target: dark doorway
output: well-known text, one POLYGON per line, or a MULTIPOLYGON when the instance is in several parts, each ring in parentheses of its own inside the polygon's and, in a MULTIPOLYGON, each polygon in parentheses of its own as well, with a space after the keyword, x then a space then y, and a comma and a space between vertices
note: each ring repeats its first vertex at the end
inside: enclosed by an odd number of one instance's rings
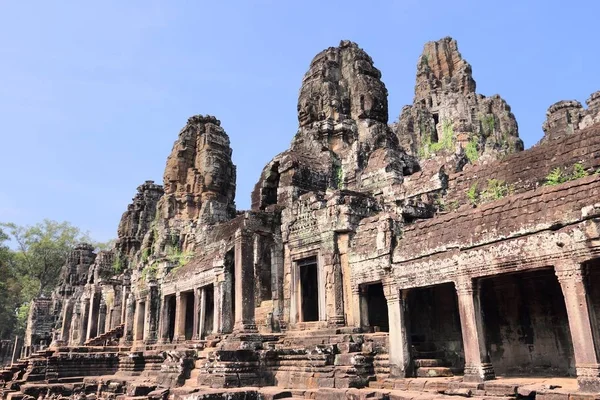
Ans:
POLYGON ((270 205, 277 204, 278 196, 279 178, 280 180, 279 167, 279 162, 274 162, 270 169, 266 178, 263 183, 261 210, 263 210, 270 205))
POLYGON ((431 143, 436 143, 440 140, 439 139, 437 131, 437 126, 439 123, 439 115, 438 113, 434 113, 432 114, 433 118, 433 128, 431 134, 431 143))
POLYGON ((298 262, 298 266, 300 270, 301 305, 301 309, 302 313, 301 317, 301 321, 306 322, 315 321, 319 321, 319 312, 318 295, 319 291, 318 284, 318 270, 316 257, 311 257, 298 262))
POLYGON ((492 278, 482 279, 480 292, 486 341, 492 363, 497 374, 514 375, 574 376, 575 372, 573 350, 566 308, 561 288, 552 268, 545 268, 540 270, 500 275, 492 278))
POLYGON ((176 299, 174 295, 166 297, 167 316, 168 326, 168 336, 169 342, 172 342, 174 337, 175 329, 176 305, 176 299))
POLYGON ((373 328, 374 331, 389 332, 388 308, 386 299, 384 294, 382 282, 373 284, 369 284, 366 289, 368 317, 368 325, 373 328))
POLYGON ((453 283, 447 283, 434 286, 412 289, 408 292, 409 323, 414 363, 416 368, 417 376, 421 372, 429 373, 429 370, 434 370, 437 376, 450 376, 457 373, 462 373, 465 364, 464 357, 463 342, 456 290, 453 283), (432 363, 423 363, 423 360, 435 360, 435 368, 427 368, 432 363), (418 371, 422 367, 425 371, 418 371))
POLYGON ((194 291, 189 292, 181 293, 181 296, 185 296, 184 305, 185 303, 185 330, 184 328, 185 336, 185 340, 191 340, 193 337, 193 331, 194 309, 194 291))
POLYGON ((214 310, 214 288, 213 283, 205 287, 205 308, 204 317, 203 332, 200 332, 202 339, 213 332, 214 310))

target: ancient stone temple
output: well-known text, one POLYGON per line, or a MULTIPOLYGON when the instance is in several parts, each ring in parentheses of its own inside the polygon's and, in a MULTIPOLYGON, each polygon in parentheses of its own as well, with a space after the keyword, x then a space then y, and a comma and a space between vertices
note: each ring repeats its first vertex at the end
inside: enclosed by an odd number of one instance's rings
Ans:
POLYGON ((162 186, 150 181, 144 182, 121 218, 115 248, 96 254, 89 244, 76 247, 63 268, 61 279, 51 298, 35 300, 21 356, 1 372, 3 398, 13 399, 57 397, 138 399, 279 398, 447 398, 454 396, 489 398, 593 399, 600 390, 600 191, 600 94, 592 94, 585 109, 577 101, 559 102, 549 108, 541 143, 524 151, 514 115, 502 97, 478 95, 470 64, 459 53, 456 41, 448 38, 426 44, 418 61, 414 103, 402 109, 398 123, 388 124, 387 90, 371 57, 355 43, 345 41, 316 55, 302 81, 298 103, 298 129, 288 149, 267 163, 251 194, 251 210, 235 210, 236 169, 228 136, 215 116, 192 116, 182 129, 167 160, 162 186))

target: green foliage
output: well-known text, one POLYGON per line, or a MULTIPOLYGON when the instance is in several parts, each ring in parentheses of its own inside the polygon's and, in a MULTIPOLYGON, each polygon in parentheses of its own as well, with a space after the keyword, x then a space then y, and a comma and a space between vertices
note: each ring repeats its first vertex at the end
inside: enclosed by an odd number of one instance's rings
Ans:
POLYGON ((497 200, 505 197, 510 194, 514 191, 513 187, 506 184, 503 180, 493 179, 489 179, 487 182, 487 186, 480 194, 480 201, 484 202, 487 201, 497 200))
POLYGON ((88 236, 69 223, 46 220, 33 226, 20 226, 9 223, 0 223, 0 338, 4 339, 23 334, 28 316, 29 305, 32 299, 41 295, 49 295, 58 282, 61 269, 65 263, 72 248, 78 243, 83 241, 92 243, 88 236), (10 239, 14 247, 10 248, 7 243, 10 239))
POLYGON ((158 269, 158 265, 157 263, 153 263, 153 264, 146 266, 142 271, 141 275, 141 279, 145 282, 147 282, 156 278, 157 277, 158 269))
POLYGON ((332 167, 333 173, 334 185, 337 189, 341 189, 343 188, 344 176, 343 170, 341 166, 338 162, 333 162, 332 167))
MULTIPOLYGON (((573 165, 571 173, 568 173, 564 171, 559 167, 554 168, 546 177, 544 181, 544 186, 552 186, 571 181, 585 177, 589 175, 587 171, 584 167, 582 163, 578 162, 573 165)), ((594 173, 597 174, 598 170, 594 173)))
POLYGON ((428 61, 428 56, 425 54, 423 54, 421 58, 421 64, 425 66, 429 66, 428 61))
POLYGON ((578 179, 585 177, 589 175, 585 168, 584 168, 582 163, 579 162, 574 164, 573 168, 573 172, 571 175, 571 180, 578 179))
POLYGON ((119 274, 123 272, 124 268, 124 264, 120 255, 117 254, 113 262, 112 267, 113 271, 115 274, 119 274))
POLYGON ((567 179, 563 174, 562 170, 560 167, 556 167, 546 176, 544 184, 546 186, 552 186, 557 185, 563 183, 567 181, 567 179))
POLYGON ((141 255, 141 259, 143 263, 147 263, 148 260, 151 253, 151 249, 149 248, 144 248, 141 255))
POLYGON ((507 184, 505 181, 496 179, 488 179, 486 187, 483 190, 479 191, 477 182, 473 183, 466 193, 466 195, 470 203, 474 205, 503 198, 513 193, 514 190, 513 186, 507 184))
POLYGON ((489 114, 485 115, 480 114, 479 120, 480 119, 482 125, 483 133, 487 136, 491 135, 494 131, 495 129, 495 118, 493 114, 489 114))
POLYGON ((418 150, 418 154, 421 159, 425 159, 429 158, 432 153, 437 153, 443 150, 452 150, 454 146, 454 133, 452 124, 450 120, 444 120, 442 128, 442 134, 437 143, 431 143, 431 135, 427 135, 423 136, 421 146, 418 150))
POLYGON ((477 143, 478 145, 476 138, 474 137, 469 141, 465 147, 465 154, 470 163, 473 163, 477 161, 479 157, 479 154, 477 148, 477 143))
POLYGON ((474 182, 466 193, 467 197, 469 200, 471 204, 475 205, 478 203, 479 199, 479 193, 477 189, 478 185, 477 182, 474 182))
POLYGON ((57 283, 60 271, 67 259, 70 252, 76 244, 83 242, 91 242, 89 236, 67 222, 59 222, 47 220, 32 226, 18 226, 14 224, 4 224, 17 246, 16 256, 19 273, 26 275, 35 280, 38 286, 36 296, 43 294, 48 295, 57 283))

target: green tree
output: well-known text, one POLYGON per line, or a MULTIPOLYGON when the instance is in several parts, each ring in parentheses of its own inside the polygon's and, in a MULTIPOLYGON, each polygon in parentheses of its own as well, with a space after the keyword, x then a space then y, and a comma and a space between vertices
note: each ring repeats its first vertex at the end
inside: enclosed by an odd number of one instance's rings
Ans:
POLYGON ((4 224, 17 246, 15 253, 16 269, 23 279, 23 290, 27 301, 41 295, 49 295, 52 289, 56 286, 61 268, 65 263, 70 252, 77 243, 84 242, 91 242, 89 236, 67 222, 58 222, 46 219, 42 222, 32 226, 20 226, 13 224, 4 224))
POLYGON ((21 286, 16 274, 15 257, 14 252, 4 243, 10 238, 0 227, 0 322, 0 339, 4 339, 11 338, 15 333, 15 329, 17 326, 17 310, 21 301, 21 286))

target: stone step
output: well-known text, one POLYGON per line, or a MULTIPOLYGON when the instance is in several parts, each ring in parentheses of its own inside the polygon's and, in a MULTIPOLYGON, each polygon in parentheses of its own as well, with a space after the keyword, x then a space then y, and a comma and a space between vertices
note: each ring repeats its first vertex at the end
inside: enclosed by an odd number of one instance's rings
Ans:
POLYGON ((450 377, 454 376, 451 369, 447 367, 420 367, 416 369, 416 373, 417 377, 450 377))
POLYGON ((414 359, 414 363, 415 367, 443 367, 447 366, 447 365, 444 360, 437 358, 428 359, 424 358, 420 358, 418 359, 414 359))

